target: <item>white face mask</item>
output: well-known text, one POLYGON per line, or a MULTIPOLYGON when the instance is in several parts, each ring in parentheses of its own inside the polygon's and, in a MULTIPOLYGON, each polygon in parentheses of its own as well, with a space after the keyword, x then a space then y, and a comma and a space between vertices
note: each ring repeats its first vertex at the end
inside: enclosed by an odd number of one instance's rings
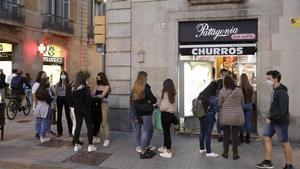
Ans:
POLYGON ((274 84, 274 82, 270 80, 268 80, 266 81, 269 86, 273 86, 274 84))
POLYGON ((66 79, 66 75, 61 75, 61 79, 64 80, 66 79))

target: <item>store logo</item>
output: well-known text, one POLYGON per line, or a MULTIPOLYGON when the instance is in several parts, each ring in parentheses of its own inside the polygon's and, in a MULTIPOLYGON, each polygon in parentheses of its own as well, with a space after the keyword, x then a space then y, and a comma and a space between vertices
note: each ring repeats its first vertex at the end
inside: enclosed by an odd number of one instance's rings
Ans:
POLYGON ((198 33, 198 34, 195 35, 196 38, 204 37, 213 36, 214 41, 215 40, 220 37, 227 37, 231 35, 236 34, 239 32, 239 29, 235 27, 231 26, 233 27, 226 29, 218 29, 212 28, 206 23, 198 23, 200 24, 196 25, 196 29, 198 33))
POLYGON ((48 52, 49 56, 53 56, 55 54, 55 50, 54 46, 49 46, 48 52))
POLYGON ((192 55, 196 56, 197 55, 240 55, 244 53, 244 51, 242 47, 213 47, 209 48, 193 48, 192 51, 192 55))
POLYGON ((0 52, 4 51, 3 50, 3 46, 4 45, 0 44, 0 52))
POLYGON ((43 62, 52 63, 61 65, 59 64, 63 64, 64 60, 63 58, 57 57, 43 57, 43 62))

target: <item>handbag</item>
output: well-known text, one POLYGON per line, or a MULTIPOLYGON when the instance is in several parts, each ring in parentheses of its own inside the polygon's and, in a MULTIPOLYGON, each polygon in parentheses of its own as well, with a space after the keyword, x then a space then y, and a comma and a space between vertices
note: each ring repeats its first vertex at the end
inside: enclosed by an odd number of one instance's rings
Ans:
POLYGON ((159 108, 156 108, 154 112, 155 112, 155 120, 154 121, 155 125, 154 123, 155 129, 159 130, 163 130, 162 126, 161 117, 161 112, 159 108))
POLYGON ((135 102, 135 108, 137 113, 152 112, 154 111, 153 105, 151 103, 145 102, 135 102))

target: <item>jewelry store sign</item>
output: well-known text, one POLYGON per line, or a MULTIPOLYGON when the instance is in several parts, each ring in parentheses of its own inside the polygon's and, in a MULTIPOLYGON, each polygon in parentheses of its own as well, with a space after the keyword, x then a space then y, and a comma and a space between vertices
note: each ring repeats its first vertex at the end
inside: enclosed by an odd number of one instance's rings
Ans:
POLYGON ((300 28, 300 17, 295 17, 297 18, 291 18, 290 23, 291 27, 296 28, 300 28))
POLYGON ((250 19, 246 20, 237 20, 215 21, 193 21, 179 22, 179 38, 180 44, 189 43, 193 43, 197 42, 201 43, 224 42, 257 42, 257 19, 250 19))

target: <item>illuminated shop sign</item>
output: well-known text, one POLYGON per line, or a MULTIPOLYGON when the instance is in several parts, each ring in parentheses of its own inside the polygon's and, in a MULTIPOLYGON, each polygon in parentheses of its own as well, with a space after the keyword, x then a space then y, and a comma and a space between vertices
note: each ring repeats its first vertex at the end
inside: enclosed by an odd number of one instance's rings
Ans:
POLYGON ((13 57, 12 50, 12 44, 4 43, 0 43, 0 61, 12 61, 12 55, 13 57))
POLYGON ((194 21, 188 22, 179 22, 179 40, 181 44, 183 43, 200 42, 204 43, 205 42, 209 43, 214 42, 239 42, 243 41, 256 42, 257 40, 257 19, 252 19, 250 20, 240 20, 218 21, 212 21, 198 22, 194 21))
POLYGON ((240 46, 234 46, 214 45, 210 46, 198 45, 193 46, 189 45, 182 45, 184 46, 180 46, 180 54, 183 56, 189 56, 194 55, 192 56, 209 55, 250 55, 255 54, 256 50, 256 47, 254 46, 244 46, 246 47, 240 46))
POLYGON ((63 65, 64 63, 65 50, 61 47, 56 45, 50 45, 40 44, 38 47, 38 52, 42 54, 43 56, 43 63, 46 65, 63 65))

